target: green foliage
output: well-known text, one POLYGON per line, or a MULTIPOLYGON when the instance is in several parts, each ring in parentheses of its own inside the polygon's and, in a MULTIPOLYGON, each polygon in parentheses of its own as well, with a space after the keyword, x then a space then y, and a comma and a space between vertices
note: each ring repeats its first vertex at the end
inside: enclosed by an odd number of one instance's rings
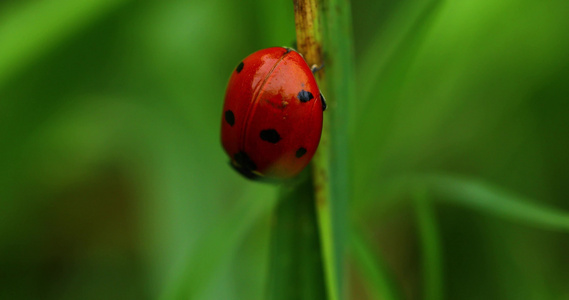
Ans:
MULTIPOLYGON (((281 226, 271 216, 277 204, 278 186, 247 181, 230 169, 218 139, 222 101, 229 73, 242 58, 259 48, 292 44, 295 34, 292 1, 111 1, 25 0, 0 3, 0 249, 1 299, 265 299, 268 291, 274 254, 274 226, 281 226)), ((350 192, 344 211, 349 219, 338 219, 349 254, 343 279, 350 299, 561 299, 569 297, 567 265, 568 240, 569 127, 567 121, 569 86, 569 4, 565 2, 506 1, 368 1, 352 1, 354 44, 339 41, 333 55, 353 46, 355 51, 355 87, 340 88, 335 94, 355 93, 355 101, 346 105, 346 117, 333 124, 344 139, 333 146, 335 180, 345 184, 334 193, 350 192)), ((285 249, 293 249, 297 235, 277 241, 285 249)), ((311 271, 316 272, 317 256, 302 255, 311 271)), ((344 82, 336 65, 328 65, 338 84, 344 82)))
POLYGON ((308 180, 308 171, 299 176, 304 177, 300 182, 294 185, 286 185, 282 187, 279 203, 274 213, 271 229, 270 269, 269 267, 267 298, 275 300, 282 299, 327 299, 321 247, 314 198, 312 181, 308 180))

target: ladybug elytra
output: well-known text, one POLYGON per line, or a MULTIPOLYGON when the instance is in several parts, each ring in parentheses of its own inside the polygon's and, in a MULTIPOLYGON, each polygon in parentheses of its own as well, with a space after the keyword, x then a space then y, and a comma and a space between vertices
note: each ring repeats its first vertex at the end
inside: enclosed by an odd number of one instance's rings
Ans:
POLYGON ((322 129, 323 111, 326 107, 325 101, 319 90, 311 69, 299 53, 289 48, 274 47, 255 52, 239 63, 230 77, 226 92, 222 115, 221 138, 224 149, 231 159, 232 167, 248 178, 284 179, 294 177, 307 166, 314 154, 319 143, 322 129))

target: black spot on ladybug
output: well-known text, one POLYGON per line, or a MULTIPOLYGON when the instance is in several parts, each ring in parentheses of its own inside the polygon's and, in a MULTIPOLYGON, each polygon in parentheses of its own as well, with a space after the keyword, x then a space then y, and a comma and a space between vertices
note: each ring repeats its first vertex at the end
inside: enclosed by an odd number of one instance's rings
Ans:
POLYGON ((233 126, 235 122, 235 117, 232 111, 231 110, 227 110, 225 113, 225 119, 227 123, 231 126, 233 126))
POLYGON ((296 152, 295 156, 298 158, 302 157, 305 153, 306 155, 307 150, 303 147, 300 147, 296 152))
POLYGON ((260 133, 260 138, 263 140, 274 144, 280 141, 281 139, 280 135, 278 133, 275 129, 265 129, 267 130, 262 130, 260 133))
POLYGON ((304 103, 309 101, 314 98, 312 94, 312 93, 309 92, 304 90, 302 90, 298 93, 297 97, 300 101, 304 103))
POLYGON ((240 62, 236 69, 236 72, 239 73, 241 72, 244 66, 244 63, 242 62, 240 62))
POLYGON ((234 155, 234 160, 237 164, 239 168, 243 168, 250 171, 258 169, 256 165, 251 159, 244 151, 240 151, 234 155))
POLYGON ((325 111, 327 107, 327 104, 325 99, 323 95, 322 94, 321 92, 320 95, 320 96, 322 104, 322 110, 325 111))

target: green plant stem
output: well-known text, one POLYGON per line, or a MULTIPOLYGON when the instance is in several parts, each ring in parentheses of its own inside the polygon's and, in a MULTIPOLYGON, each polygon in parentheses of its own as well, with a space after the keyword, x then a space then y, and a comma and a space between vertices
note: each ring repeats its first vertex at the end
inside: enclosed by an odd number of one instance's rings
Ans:
POLYGON ((350 173, 348 160, 349 154, 350 118, 354 101, 354 73, 353 42, 351 31, 350 7, 348 0, 294 0, 295 17, 298 51, 303 54, 309 65, 322 65, 326 67, 315 74, 322 93, 327 96, 328 109, 325 115, 319 148, 313 159, 311 168, 322 253, 324 264, 327 290, 329 299, 344 299, 344 257, 347 234, 347 200, 350 194, 350 173))
POLYGON ((348 159, 352 157, 350 148, 352 133, 354 105, 356 101, 355 94, 355 64, 351 20, 351 10, 349 0, 321 0, 322 13, 321 14, 325 63, 326 67, 326 78, 324 88, 324 93, 327 97, 329 106, 325 120, 325 133, 330 133, 326 138, 327 146, 325 156, 328 169, 327 177, 329 184, 328 212, 332 221, 330 225, 333 236, 333 247, 335 258, 336 281, 340 282, 337 287, 339 296, 343 298, 347 289, 342 283, 348 280, 344 277, 345 251, 347 247, 349 224, 347 214, 349 210, 348 203, 349 198, 352 194, 352 164, 348 159))
POLYGON ((340 299, 340 287, 338 281, 338 276, 336 266, 336 255, 339 255, 334 250, 334 236, 331 213, 331 208, 328 201, 324 204, 317 202, 317 212, 320 235, 322 254, 324 262, 326 280, 327 284, 326 285, 329 297, 329 299, 335 300, 340 299))
MULTIPOLYGON (((328 298, 334 300, 339 299, 340 295, 340 291, 337 273, 336 255, 342 255, 335 251, 334 246, 333 218, 331 208, 329 156, 330 150, 330 129, 326 120, 323 125, 323 130, 319 148, 313 159, 312 170, 314 193, 319 229, 322 255, 324 266, 328 298)), ((298 51, 303 54, 305 59, 310 66, 323 64, 322 55, 322 33, 319 24, 320 20, 319 15, 321 9, 314 0, 294 0, 295 19, 298 51)), ((321 70, 315 74, 320 86, 321 90, 325 89, 324 78, 325 71, 321 70)))

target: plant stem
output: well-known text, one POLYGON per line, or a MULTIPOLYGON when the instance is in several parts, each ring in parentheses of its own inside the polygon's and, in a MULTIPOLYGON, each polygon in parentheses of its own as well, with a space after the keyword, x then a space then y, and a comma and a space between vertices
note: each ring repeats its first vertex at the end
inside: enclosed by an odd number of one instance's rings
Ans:
POLYGON ((333 248, 335 255, 336 280, 340 283, 337 287, 339 297, 343 298, 346 287, 341 283, 348 281, 344 276, 345 252, 348 242, 348 201, 351 193, 352 179, 351 164, 349 160, 352 156, 350 148, 352 133, 354 106, 356 102, 355 93, 355 64, 351 20, 351 10, 349 0, 321 0, 321 10, 323 51, 326 68, 326 79, 323 93, 327 96, 329 110, 326 116, 323 137, 325 142, 324 157, 321 161, 317 160, 317 164, 326 162, 326 167, 323 180, 328 183, 328 202, 324 203, 328 206, 328 213, 332 221, 329 225, 334 237, 333 242, 333 248))
MULTIPOLYGON (((294 0, 295 23, 296 27, 297 47, 299 52, 302 53, 309 66, 322 64, 322 35, 319 28, 319 11, 315 0, 294 0)), ((318 72, 315 74, 322 81, 323 72, 318 72)))
MULTIPOLYGON (((331 138, 330 121, 324 118, 323 129, 319 148, 313 159, 311 167, 315 202, 319 228, 322 255, 328 298, 334 300, 342 298, 342 289, 343 247, 341 231, 345 230, 345 217, 342 212, 334 209, 338 207, 334 205, 330 179, 333 178, 331 171, 330 157, 331 149, 331 138)), ((322 44, 323 38, 323 26, 320 26, 321 14, 326 14, 323 9, 326 4, 312 0, 294 0, 295 19, 298 51, 303 54, 309 66, 315 65, 320 66, 324 64, 322 51, 324 48, 322 44)), ((326 67, 315 74, 323 95, 327 93, 327 86, 325 78, 326 67)), ((329 99, 329 107, 334 105, 334 99, 329 99)), ((338 199, 339 203, 345 203, 345 199, 338 199)))

